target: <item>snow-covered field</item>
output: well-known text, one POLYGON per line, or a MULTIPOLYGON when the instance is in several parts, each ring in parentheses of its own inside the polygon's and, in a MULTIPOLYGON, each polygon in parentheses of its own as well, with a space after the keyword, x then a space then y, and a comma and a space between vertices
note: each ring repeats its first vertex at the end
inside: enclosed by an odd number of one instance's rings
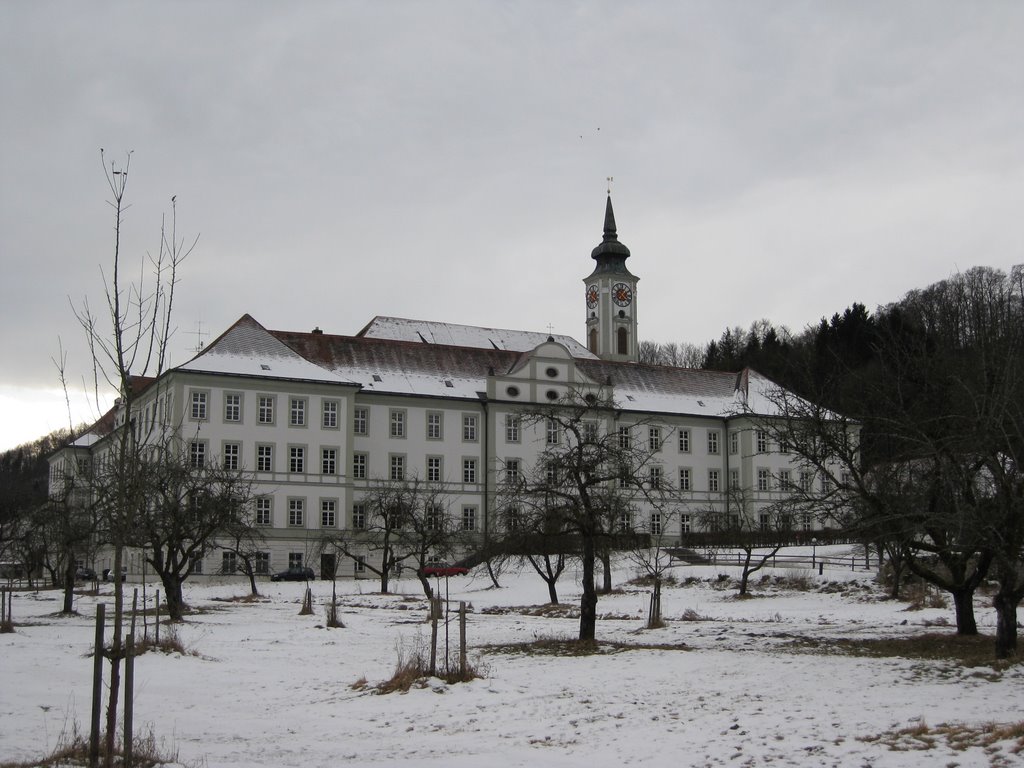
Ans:
MULTIPOLYGON (((503 575, 503 588, 493 590, 483 574, 451 579, 450 598, 471 603, 468 627, 470 658, 485 675, 469 683, 447 685, 437 679, 403 694, 377 695, 371 687, 393 675, 397 656, 429 642, 426 605, 416 579, 400 579, 392 596, 375 594, 373 581, 338 582, 344 629, 324 629, 324 605, 330 597, 330 582, 314 582, 315 615, 300 616, 303 583, 261 584, 261 602, 227 601, 248 591, 244 582, 186 586, 186 598, 196 611, 177 631, 189 655, 144 654, 136 665, 136 731, 151 730, 184 766, 331 766, 351 762, 365 765, 466 766, 979 766, 1024 764, 1015 737, 957 751, 941 736, 930 749, 891 749, 890 741, 908 747, 924 744, 897 731, 921 725, 1014 723, 1024 719, 1024 666, 966 668, 949 661, 851 655, 829 646, 828 640, 952 633, 952 609, 907 610, 907 603, 884 601, 869 573, 772 570, 753 576, 753 598, 741 601, 718 574, 737 575, 736 568, 682 567, 672 569, 679 584, 663 590, 664 629, 646 630, 647 588, 624 585, 635 574, 624 561, 616 574, 617 593, 599 599, 598 640, 611 641, 591 656, 520 651, 508 645, 576 635, 578 618, 565 615, 530 615, 520 607, 544 605, 547 586, 531 571, 503 575), (811 590, 789 588, 784 579, 795 573, 811 580, 811 590)), ((92 663, 89 657, 97 599, 111 603, 108 586, 104 595, 78 597, 78 617, 59 618, 59 592, 15 593, 15 633, 0 635, 0 762, 39 758, 74 729, 88 726, 92 663)), ((578 604, 579 585, 568 572, 559 584, 562 603, 578 604)), ((993 611, 979 598, 978 617, 982 632, 992 633, 993 611)), ((458 629, 451 626, 451 646, 457 645, 458 629)))

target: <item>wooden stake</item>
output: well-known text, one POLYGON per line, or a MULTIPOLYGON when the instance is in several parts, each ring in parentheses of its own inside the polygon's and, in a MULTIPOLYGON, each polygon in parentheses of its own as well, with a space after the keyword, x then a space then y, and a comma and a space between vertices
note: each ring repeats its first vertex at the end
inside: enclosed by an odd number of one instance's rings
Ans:
POLYGON ((126 640, 124 708, 123 726, 124 730, 123 743, 123 766, 130 767, 133 761, 133 727, 134 689, 134 635, 129 634, 126 640))
POLYGON ((104 645, 105 604, 101 603, 97 605, 95 638, 92 701, 89 764, 91 768, 98 768, 99 760, 100 725, 102 705, 104 645))
POLYGON ((466 605, 465 601, 460 601, 459 615, 460 631, 460 650, 459 661, 460 679, 465 680, 467 673, 467 650, 466 627, 466 605))

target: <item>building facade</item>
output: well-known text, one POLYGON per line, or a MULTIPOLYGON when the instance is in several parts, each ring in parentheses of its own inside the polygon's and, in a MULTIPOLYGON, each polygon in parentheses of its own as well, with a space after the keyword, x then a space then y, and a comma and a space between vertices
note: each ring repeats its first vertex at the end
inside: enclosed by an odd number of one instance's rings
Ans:
MULTIPOLYGON (((355 335, 270 330, 246 314, 194 358, 146 385, 133 400, 133 414, 116 413, 106 421, 111 430, 131 419, 145 436, 172 432, 195 465, 211 462, 250 473, 253 480, 255 522, 266 536, 258 567, 268 572, 305 564, 319 573, 360 576, 362 564, 352 557, 341 563, 319 559, 322 536, 367 528, 367 495, 382 484, 420 480, 440 489, 457 527, 482 539, 499 531, 503 484, 512 472, 531 467, 554 436, 526 416, 571 394, 599 390, 616 404, 600 416, 596 429, 649 442, 658 482, 674 487, 678 513, 655 530, 675 540, 701 528, 700 515, 734 506, 737 490, 751 503, 733 514, 757 514, 796 484, 816 481, 801 474, 783 446, 774 445, 744 406, 772 383, 754 372, 726 373, 639 364, 637 330, 638 279, 624 266, 630 250, 619 242, 609 196, 602 242, 592 253, 596 268, 584 279, 587 345, 563 336, 377 316, 355 335)), ((51 459, 51 489, 58 492, 63 479, 86 462, 100 460, 106 438, 99 428, 51 459)), ((224 554, 213 548, 193 565, 195 573, 219 572, 224 554)), ((640 528, 655 528, 642 504, 635 510, 640 528)), ((809 517, 794 523, 806 531, 820 524, 809 517)), ((142 568, 138 553, 129 560, 130 573, 142 568)))

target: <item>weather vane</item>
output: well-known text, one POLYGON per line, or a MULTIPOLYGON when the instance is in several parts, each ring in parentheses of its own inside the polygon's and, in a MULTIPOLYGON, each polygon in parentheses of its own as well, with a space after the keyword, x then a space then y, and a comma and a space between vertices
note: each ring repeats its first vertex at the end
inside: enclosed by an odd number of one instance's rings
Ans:
POLYGON ((607 183, 607 192, 610 196, 611 185, 613 181, 613 176, 608 176, 610 177, 606 177, 607 183))

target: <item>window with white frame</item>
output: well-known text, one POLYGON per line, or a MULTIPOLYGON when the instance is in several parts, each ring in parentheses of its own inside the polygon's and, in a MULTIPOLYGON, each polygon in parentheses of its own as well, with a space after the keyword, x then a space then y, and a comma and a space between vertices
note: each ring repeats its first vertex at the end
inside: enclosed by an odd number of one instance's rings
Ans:
POLYGON ((717 469, 710 469, 708 472, 708 491, 713 493, 720 492, 720 471, 717 469))
POLYGON ((830 493, 832 489, 832 484, 830 476, 826 474, 822 474, 819 479, 820 490, 823 495, 826 495, 830 493))
POLYGON ((810 471, 801 471, 799 474, 799 482, 800 490, 805 493, 811 492, 813 481, 813 473, 810 471))
POLYGON ((521 529, 521 512, 518 506, 513 505, 506 510, 505 517, 506 530, 511 531, 515 531, 521 529))
POLYGON ((289 446, 289 472, 301 474, 305 472, 305 448, 301 446, 289 446))
POLYGON ((557 486, 559 483, 559 476, 558 465, 553 460, 545 465, 545 481, 548 486, 557 486))
POLYGON ((442 425, 442 413, 435 411, 428 411, 426 415, 426 436, 428 440, 440 440, 443 438, 442 425))
POLYGON ((618 518, 618 529, 620 533, 631 533, 633 529, 632 512, 628 509, 620 512, 618 518))
POLYGON ((786 455, 790 454, 791 452, 790 446, 788 442, 784 440, 780 440, 779 445, 779 453, 786 455))
POLYGON ((223 444, 223 466, 225 470, 236 471, 240 469, 240 453, 241 447, 239 442, 227 442, 223 444))
POLYGON ((191 408, 190 415, 193 420, 207 420, 207 415, 208 393, 200 391, 191 391, 191 408))
POLYGON ((321 426, 326 429, 334 429, 338 428, 338 416, 339 404, 337 400, 322 400, 322 413, 321 426))
POLYGON ((463 459, 463 483, 477 483, 477 464, 476 459, 468 458, 463 459))
POLYGON ((654 452, 660 451, 662 442, 661 437, 661 427, 652 426, 648 428, 648 447, 649 451, 654 452))
POLYGON ((585 442, 592 444, 597 443, 599 439, 599 431, 597 422, 588 420, 583 422, 582 427, 582 435, 585 442))
POLYGON ((401 454, 391 454, 389 458, 390 463, 389 472, 389 478, 393 481, 401 481, 405 479, 405 456, 401 454))
POLYGON ((272 523, 272 499, 268 496, 261 496, 256 498, 255 503, 255 524, 258 526, 270 526, 272 523))
POLYGON ((680 468, 679 473, 679 482, 680 490, 688 492, 692 490, 692 470, 689 468, 680 468))
POLYGON ((653 535, 661 535, 663 531, 662 526, 662 513, 655 511, 650 513, 650 533, 653 535))
POLYGON ((321 519, 320 523, 322 528, 332 528, 336 526, 336 512, 337 502, 333 499, 321 499, 321 519))
POLYGON ((729 433, 729 451, 730 455, 736 455, 739 451, 739 430, 731 430, 729 433))
POLYGON ((520 443, 520 436, 521 423, 519 415, 509 414, 505 414, 505 440, 509 443, 520 443))
POLYGON ((399 409, 391 409, 390 414, 390 437, 395 438, 405 438, 406 411, 399 409))
POLYGON ((352 529, 362 530, 366 528, 366 507, 364 503, 354 503, 352 509, 352 529))
POLYGON ((238 562, 237 553, 233 551, 222 551, 222 558, 221 573, 226 574, 234 574, 238 569, 238 562))
POLYGON ((438 531, 442 529, 443 525, 443 510, 440 504, 427 504, 425 511, 425 518, 424 523, 427 531, 438 531))
POLYGON ((288 561, 289 569, 298 569, 303 567, 303 552, 290 552, 288 556, 288 561))
POLYGON ((467 531, 475 531, 477 527, 477 508, 473 506, 464 506, 462 510, 462 530, 467 531))
POLYGON ((739 490, 741 486, 740 483, 740 471, 734 468, 730 470, 730 490, 739 490))
POLYGON ((463 442, 476 442, 477 438, 477 419, 476 415, 468 414, 464 414, 462 418, 462 436, 463 442))
POLYGON ((292 426, 306 426, 306 411, 307 401, 303 398, 290 397, 289 416, 289 424, 292 426))
POLYGON ((353 460, 352 475, 353 479, 366 479, 367 475, 367 453, 353 453, 353 460))
POLYGON ((504 463, 505 471, 505 483, 514 484, 518 482, 520 475, 520 459, 506 459, 504 463))
POLYGON ((784 469, 779 471, 778 475, 779 481, 779 489, 783 491, 791 491, 793 488, 793 484, 791 472, 789 469, 784 469))
POLYGON ((368 434, 368 409, 364 408, 353 408, 353 434, 364 436, 368 434))
POLYGON ((545 432, 547 445, 554 445, 559 443, 560 427, 558 421, 552 418, 548 418, 546 421, 546 428, 545 432))
POLYGON ((768 469, 764 468, 759 468, 757 471, 757 490, 762 492, 770 490, 770 473, 768 469))
POLYGON ((254 570, 256 575, 268 575, 270 572, 270 556, 269 552, 263 551, 259 551, 255 553, 254 560, 254 570))
POLYGON ((708 454, 715 455, 719 454, 719 432, 716 430, 709 430, 707 436, 707 446, 708 454))
POLYGON ((189 574, 203 575, 203 554, 200 552, 190 554, 189 559, 189 574))
POLYGON ((274 424, 274 400, 273 396, 265 395, 258 396, 258 423, 263 424, 274 424))
POLYGON ((322 448, 321 473, 325 475, 335 475, 337 471, 337 449, 333 448, 322 448))
POLYGON ((273 446, 268 444, 262 444, 256 446, 257 456, 257 471, 262 472, 269 472, 273 471, 273 446))
POLYGON ((842 471, 840 477, 840 481, 844 489, 850 489, 852 486, 852 476, 851 472, 847 471, 842 471))
POLYGON ((806 532, 812 530, 812 518, 810 513, 803 513, 801 517, 801 524, 802 530, 806 532))
POLYGON ((768 436, 766 431, 762 430, 756 430, 756 452, 760 454, 767 453, 768 451, 768 436))
POLYGON ((683 533, 690 533, 692 530, 692 516, 689 514, 682 514, 680 517, 680 531, 683 533))
POLYGON ((770 514, 763 512, 759 514, 759 527, 760 531, 765 532, 769 531, 771 527, 771 519, 770 514))
POLYGON ((241 422, 242 418, 241 407, 242 394, 234 393, 226 393, 224 396, 224 420, 227 422, 232 422, 236 423, 241 422))
POLYGON ((288 501, 288 525, 294 527, 300 527, 304 525, 304 513, 305 501, 301 498, 290 498, 288 501))
POLYGON ((653 466, 649 468, 649 480, 650 488, 656 490, 661 488, 662 480, 662 468, 657 466, 653 466))
POLYGON ((682 453, 689 453, 691 449, 690 446, 690 429, 680 429, 678 433, 678 450, 682 453))
POLYGON ((631 428, 627 426, 618 426, 618 445, 620 449, 629 449, 631 446, 631 428))
POLYGON ((426 461, 427 473, 427 482, 436 483, 442 482, 442 457, 438 456, 428 456, 426 461))
POLYGON ((361 574, 365 573, 366 569, 366 559, 365 555, 356 555, 353 561, 354 565, 354 574, 361 574))
POLYGON ((206 445, 205 441, 192 441, 190 444, 190 465, 194 468, 203 468, 206 463, 206 445))

